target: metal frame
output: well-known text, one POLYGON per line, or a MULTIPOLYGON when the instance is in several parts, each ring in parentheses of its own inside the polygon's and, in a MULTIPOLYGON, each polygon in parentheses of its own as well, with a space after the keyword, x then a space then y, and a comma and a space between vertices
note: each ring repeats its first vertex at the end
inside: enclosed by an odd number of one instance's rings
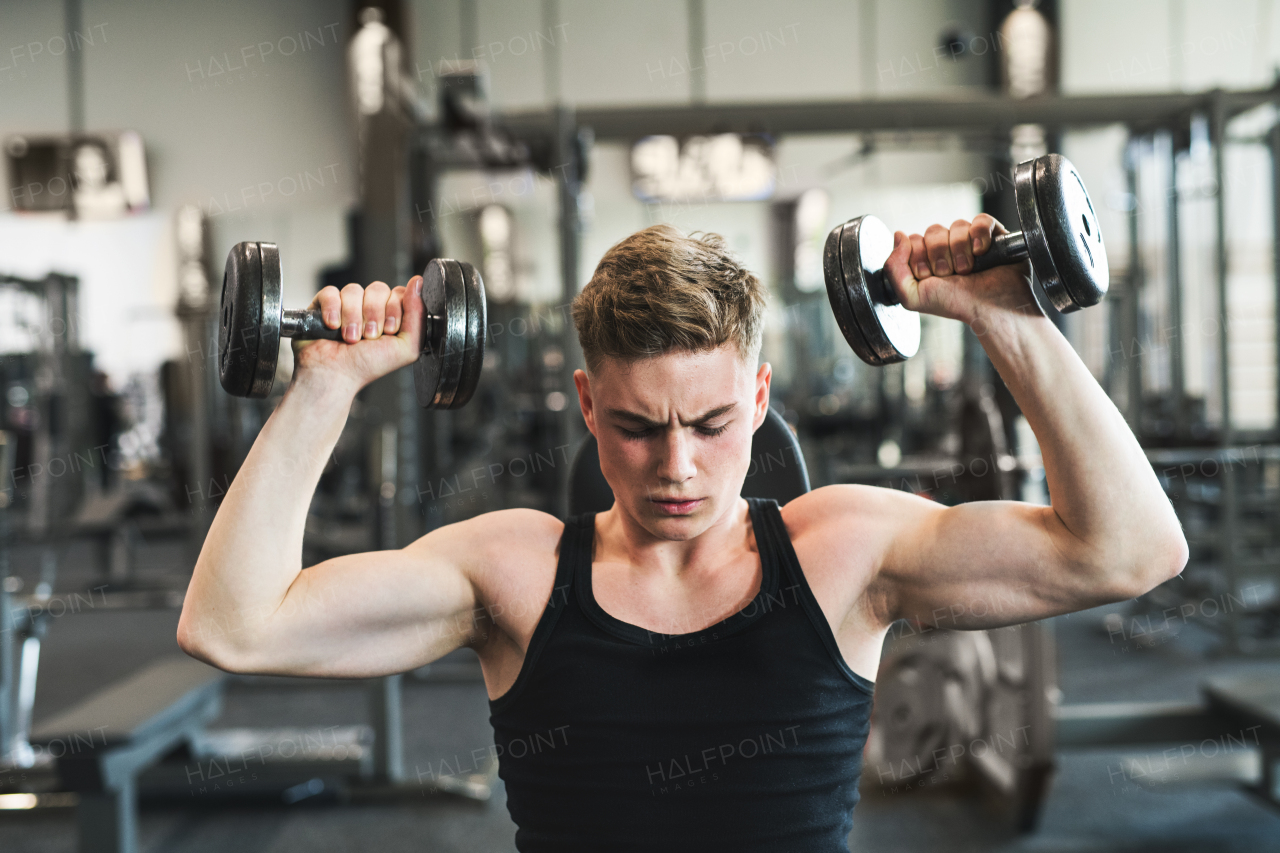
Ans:
MULTIPOLYGON (((1042 124, 1049 132, 1081 126, 1123 124, 1140 133, 1190 120, 1191 115, 1207 112, 1217 102, 1227 118, 1280 97, 1280 85, 1264 89, 1191 93, 1088 96, 1048 96, 1020 99, 977 93, 954 93, 945 98, 883 99, 735 104, 585 108, 577 110, 577 124, 592 128, 596 140, 629 141, 653 134, 690 135, 734 132, 742 133, 796 134, 892 130, 933 130, 1001 134, 1020 124, 1042 124)), ((555 119, 545 111, 507 113, 502 124, 522 136, 545 128, 555 119)))
MULTIPOLYGON (((1238 431, 1232 414, 1229 303, 1225 151, 1228 123, 1246 99, 1218 90, 1202 95, 1200 115, 1207 117, 1215 188, 1213 198, 1213 285, 1218 321, 1216 382, 1221 408, 1220 428, 1206 439, 1192 434, 1191 414, 1185 392, 1185 356, 1182 331, 1183 294, 1179 224, 1178 155, 1181 136, 1187 132, 1192 116, 1177 116, 1167 124, 1132 137, 1126 151, 1125 169, 1131 196, 1137 196, 1137 147, 1147 138, 1154 142, 1156 155, 1168 155, 1169 165, 1163 177, 1167 207, 1163 212, 1168 264, 1167 294, 1170 326, 1180 331, 1170 343, 1173 438, 1188 447, 1152 450, 1153 458, 1190 455, 1198 459, 1220 461, 1218 477, 1221 489, 1216 536, 1219 568, 1226 588, 1233 596, 1241 586, 1241 570, 1258 567, 1238 552, 1242 528, 1240 478, 1232 459, 1251 449, 1255 458, 1273 458, 1280 435, 1280 411, 1275 425, 1264 434, 1238 431), (1239 446, 1246 442, 1262 445, 1247 448, 1239 446)), ((1126 292, 1119 311, 1120 348, 1127 349, 1125 342, 1140 339, 1138 300, 1145 278, 1140 251, 1138 220, 1140 215, 1136 199, 1129 216, 1130 265, 1126 292)), ((1141 354, 1125 352, 1123 381, 1126 388, 1126 416, 1136 434, 1143 436, 1145 405, 1143 394, 1141 354)), ((1267 145, 1273 162, 1272 189, 1276 293, 1280 297, 1280 125, 1276 125, 1260 140, 1267 145)), ((1253 643, 1244 635, 1242 614, 1232 610, 1224 616, 1221 627, 1228 652, 1260 653, 1272 650, 1273 643, 1253 643)), ((1277 313, 1276 342, 1280 345, 1280 312, 1277 313)), ((1280 379, 1280 346, 1275 354, 1280 379)), ((1109 365, 1111 379, 1115 381, 1114 365, 1109 365)), ((1280 99, 1273 88, 1272 102, 1280 99)), ((1280 407, 1280 384, 1276 401, 1280 407)))

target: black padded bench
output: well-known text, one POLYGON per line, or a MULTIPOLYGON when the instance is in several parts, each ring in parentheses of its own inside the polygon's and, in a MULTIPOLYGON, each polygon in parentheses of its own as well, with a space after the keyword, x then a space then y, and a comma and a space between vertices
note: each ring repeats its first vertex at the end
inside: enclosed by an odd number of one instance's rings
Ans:
MULTIPOLYGON (((1280 805, 1280 679, 1274 669, 1209 677, 1201 684, 1202 702, 1137 702, 1060 706, 1055 713, 1057 749, 1149 746, 1179 744, 1183 750, 1203 743, 1214 743, 1213 756, 1228 755, 1239 749, 1256 749, 1260 758, 1260 775, 1225 761, 1199 778, 1239 782, 1244 789, 1273 805, 1280 805)), ((1170 762, 1167 751, 1162 760, 1166 766, 1170 762)))
POLYGON ((220 712, 225 673, 182 654, 159 659, 35 727, 29 742, 55 759, 63 790, 77 792, 76 820, 79 853, 137 853, 137 775, 189 740, 220 712))
POLYGON ((1238 728, 1242 741, 1252 740, 1260 749, 1262 761, 1262 774, 1254 792, 1274 805, 1280 805, 1280 678, 1258 674, 1209 677, 1202 687, 1208 706, 1220 716, 1229 720, 1238 728))

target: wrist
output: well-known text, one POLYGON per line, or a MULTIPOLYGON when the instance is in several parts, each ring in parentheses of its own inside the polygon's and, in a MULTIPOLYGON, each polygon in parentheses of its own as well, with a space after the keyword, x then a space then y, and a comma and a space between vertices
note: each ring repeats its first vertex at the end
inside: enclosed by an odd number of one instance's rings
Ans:
POLYGON ((361 388, 361 384, 335 371, 320 371, 296 367, 286 393, 288 397, 305 399, 310 405, 350 405, 361 388))
POLYGON ((1003 332, 1011 332, 1015 330, 1036 328, 1043 323, 1053 324, 1036 301, 1033 295, 1028 291, 1024 297, 1016 300, 986 301, 976 303, 963 321, 979 339, 1003 332))

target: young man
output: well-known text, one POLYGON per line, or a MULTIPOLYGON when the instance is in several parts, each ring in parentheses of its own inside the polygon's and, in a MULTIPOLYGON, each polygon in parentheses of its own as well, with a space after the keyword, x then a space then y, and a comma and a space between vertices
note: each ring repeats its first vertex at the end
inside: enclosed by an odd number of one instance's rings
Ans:
POLYGON ((610 511, 568 521, 527 509, 494 512, 433 531, 402 550, 344 556, 301 570, 301 543, 310 497, 360 387, 413 362, 421 313, 417 278, 393 290, 382 283, 323 290, 315 300, 330 327, 344 326, 347 342, 298 343, 294 378, 227 494, 207 537, 184 604, 177 640, 188 653, 229 671, 348 678, 379 676, 419 667, 463 645, 476 650, 482 664, 507 796, 521 851, 628 850, 845 850, 878 661, 888 626, 900 617, 972 630, 1024 622, 1136 596, 1181 572, 1188 551, 1178 522, 1133 434, 1069 345, 1032 300, 1026 265, 968 274, 1001 226, 986 215, 896 240, 888 274, 907 308, 964 321, 975 330, 1039 439, 1053 506, 997 501, 946 507, 899 491, 852 485, 821 487, 785 505, 741 499, 753 435, 769 405, 770 366, 758 363, 766 291, 713 237, 687 238, 668 226, 649 227, 610 249, 572 309, 588 368, 574 375, 582 409, 616 500, 610 511))

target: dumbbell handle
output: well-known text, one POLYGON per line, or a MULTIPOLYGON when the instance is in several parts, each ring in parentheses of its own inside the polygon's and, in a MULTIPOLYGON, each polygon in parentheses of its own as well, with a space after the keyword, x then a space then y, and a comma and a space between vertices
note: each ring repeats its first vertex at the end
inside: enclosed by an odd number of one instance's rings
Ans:
MULTIPOLYGON (((991 245, 985 253, 974 258, 974 266, 970 272, 979 272, 998 266, 1016 263, 1028 257, 1028 252, 1023 231, 1000 235, 994 238, 991 245)), ((890 286, 884 276, 884 270, 879 270, 867 277, 872 284, 873 299, 885 305, 895 305, 899 303, 896 291, 890 286)))
MULTIPOLYGON (((287 309, 282 312, 280 336, 303 340, 343 340, 342 328, 330 329, 325 325, 320 311, 312 309, 287 309)), ((441 324, 443 318, 429 314, 423 316, 423 331, 428 341, 435 337, 437 324, 441 324)))
POLYGON ((295 310, 285 309, 282 314, 280 336, 303 340, 343 340, 342 328, 330 329, 324 324, 321 312, 317 310, 295 310))
POLYGON ((997 236, 993 239, 992 244, 984 254, 975 257, 972 272, 980 272, 998 266, 1016 263, 1029 257, 1024 232, 1018 231, 997 236))

